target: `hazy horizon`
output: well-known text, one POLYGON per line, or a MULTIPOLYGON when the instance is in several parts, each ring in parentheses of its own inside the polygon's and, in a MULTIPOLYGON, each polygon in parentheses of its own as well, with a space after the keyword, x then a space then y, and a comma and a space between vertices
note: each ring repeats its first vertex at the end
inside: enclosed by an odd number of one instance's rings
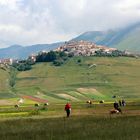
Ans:
POLYGON ((76 0, 78 1, 70 0, 40 0, 42 1, 34 0, 0 0, 0 48, 11 46, 9 45, 19 44, 24 46, 34 44, 53 43, 61 41, 69 40, 74 37, 78 35, 87 31, 102 30, 107 30, 112 29, 121 28, 140 21, 140 1, 138 0, 132 1, 134 0, 117 0, 119 1, 111 0, 97 0, 93 1, 89 0, 76 0))

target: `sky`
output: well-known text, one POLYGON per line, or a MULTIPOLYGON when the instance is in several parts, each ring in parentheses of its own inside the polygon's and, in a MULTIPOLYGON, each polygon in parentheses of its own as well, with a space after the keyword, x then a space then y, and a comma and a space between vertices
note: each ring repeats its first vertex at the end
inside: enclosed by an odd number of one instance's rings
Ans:
POLYGON ((18 44, 25 46, 35 44, 39 44, 52 43, 62 41, 66 41, 71 39, 87 31, 97 31, 121 28, 123 27, 140 21, 140 0, 0 0, 0 48, 7 47, 11 45, 18 44))

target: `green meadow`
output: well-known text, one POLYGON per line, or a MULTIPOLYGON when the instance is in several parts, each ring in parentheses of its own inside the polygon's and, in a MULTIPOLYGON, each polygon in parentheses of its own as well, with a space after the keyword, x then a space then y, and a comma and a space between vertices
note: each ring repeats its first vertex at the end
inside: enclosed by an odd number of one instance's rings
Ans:
POLYGON ((12 72, 8 69, 0 69, 0 139, 5 140, 48 140, 114 140, 139 140, 140 138, 140 95, 140 59, 125 57, 73 57, 66 61, 63 65, 58 67, 54 66, 50 63, 36 63, 31 70, 22 72, 12 71, 12 72), (35 108, 34 104, 38 102, 25 98, 18 108, 13 107, 15 104, 19 104, 19 99, 24 95, 28 95, 48 100, 49 105, 44 107, 43 103, 38 103, 41 105, 35 108), (113 102, 122 98, 126 100, 126 106, 121 108, 123 113, 121 114, 112 114, 108 113, 113 109, 113 102), (65 103, 69 101, 72 106, 72 110, 70 118, 66 118, 66 114, 64 110, 65 103), (85 102, 92 99, 93 103, 91 106, 85 102), (102 100, 106 101, 102 105, 98 102, 102 100), (115 94, 116 98, 112 98, 115 94))
POLYGON ((114 140, 139 140, 140 136, 139 131, 140 127, 139 122, 140 121, 139 117, 127 117, 109 118, 109 119, 104 117, 100 118, 88 116, 81 117, 66 118, 38 119, 18 119, 2 121, 1 124, 0 129, 2 133, 0 135, 2 140, 24 140, 28 139, 39 140, 73 140, 73 139, 80 140, 114 140))
POLYGON ((140 99, 140 87, 139 89, 140 81, 140 59, 124 57, 118 57, 114 58, 106 57, 74 57, 65 62, 65 64, 59 67, 54 66, 50 63, 40 63, 33 65, 33 69, 28 71, 22 72, 18 72, 16 76, 15 82, 15 86, 13 88, 9 87, 8 82, 8 73, 0 69, 1 74, 3 72, 1 79, 0 94, 0 98, 11 97, 9 98, 17 97, 22 94, 23 95, 31 95, 42 98, 46 99, 50 102, 74 101, 83 101, 89 99, 102 100, 100 99, 108 100, 112 100, 112 96, 115 95, 120 98, 124 98, 130 100, 135 100, 140 99), (78 61, 80 58, 81 62, 79 64, 78 61))
POLYGON ((123 114, 109 114, 109 110, 113 108, 112 104, 95 104, 95 103, 91 106, 89 106, 85 103, 81 103, 71 102, 72 108, 71 116, 67 119, 64 109, 65 104, 61 103, 54 104, 50 104, 45 110, 40 107, 37 108, 32 106, 23 106, 19 108, 15 109, 14 107, 0 108, 0 138, 3 140, 25 140, 29 139, 34 140, 74 140, 72 139, 81 140, 94 140, 92 139, 99 140, 139 140, 140 138, 140 132, 139 134, 140 126, 140 103, 127 103, 128 106, 122 107, 123 114))

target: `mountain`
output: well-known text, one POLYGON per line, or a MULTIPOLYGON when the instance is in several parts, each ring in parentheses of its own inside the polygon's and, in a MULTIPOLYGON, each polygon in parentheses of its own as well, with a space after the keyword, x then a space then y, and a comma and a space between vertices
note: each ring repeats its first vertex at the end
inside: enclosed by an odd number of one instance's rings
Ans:
MULTIPOLYGON (((107 46, 112 48, 116 48, 122 50, 128 50, 128 51, 140 53, 140 23, 138 23, 121 29, 116 30, 100 31, 89 31, 82 34, 70 40, 71 41, 81 41, 79 40, 89 41, 94 43, 98 45, 107 46)), ((27 58, 29 55, 37 53, 40 51, 44 50, 49 51, 55 49, 64 44, 64 42, 58 42, 60 43, 46 44, 39 44, 35 45, 27 46, 14 45, 7 48, 0 49, 0 59, 3 58, 27 58)))
POLYGON ((84 33, 77 37, 71 40, 74 41, 78 41, 82 40, 86 41, 93 42, 99 45, 106 45, 108 41, 112 39, 111 38, 115 35, 116 32, 112 30, 108 31, 89 31, 84 33))
POLYGON ((140 52, 140 23, 138 23, 124 28, 122 29, 117 30, 101 31, 92 31, 86 32, 77 37, 71 40, 74 41, 81 40, 90 41, 95 43, 99 45, 102 45, 112 47, 123 50, 128 50, 134 52, 140 52))
POLYGON ((0 56, 1 60, 3 58, 15 58, 13 59, 19 58, 23 59, 28 57, 29 55, 37 53, 40 51, 44 50, 49 51, 54 49, 58 47, 64 43, 62 42, 58 42, 60 43, 46 44, 40 44, 28 46, 23 46, 25 47, 18 45, 14 45, 7 48, 0 49, 0 56))

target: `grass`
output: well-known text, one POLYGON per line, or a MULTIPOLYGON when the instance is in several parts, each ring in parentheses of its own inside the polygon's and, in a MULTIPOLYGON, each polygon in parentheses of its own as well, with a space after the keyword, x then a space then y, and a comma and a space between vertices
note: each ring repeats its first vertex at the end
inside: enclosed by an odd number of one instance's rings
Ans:
POLYGON ((29 118, 23 119, 17 119, 1 121, 0 124, 0 136, 2 140, 18 140, 23 139, 46 140, 74 140, 72 139, 81 140, 94 140, 92 139, 99 140, 130 140, 139 140, 140 138, 139 130, 140 128, 140 118, 135 116, 123 117, 113 117, 111 118, 105 117, 83 116, 74 116, 76 117, 66 118, 54 118, 50 119, 46 118, 42 119, 38 118, 38 119, 29 118))
MULTIPOLYGON (((139 71, 140 67, 140 63, 139 59, 123 57, 115 58, 101 57, 82 57, 81 60, 82 60, 81 64, 76 64, 79 57, 75 57, 70 60, 64 65, 60 67, 55 67, 48 63, 40 63, 34 66, 34 67, 31 71, 21 72, 17 75, 18 79, 15 87, 18 93, 30 94, 31 95, 36 95, 38 91, 48 96, 47 98, 51 97, 51 101, 57 99, 64 100, 72 100, 67 98, 60 99, 60 96, 56 96, 60 93, 63 94, 69 94, 74 97, 75 97, 79 100, 83 100, 83 98, 79 97, 79 93, 76 93, 78 88, 93 88, 97 90, 97 92, 103 95, 102 98, 106 100, 111 100, 112 95, 122 96, 125 98, 140 98, 140 91, 139 87, 140 83, 140 75, 139 71), (98 67, 89 69, 88 65, 96 63, 98 67), (36 77, 38 78, 31 78, 36 77)), ((88 99, 93 98, 98 99, 102 97, 100 96, 96 95, 90 92, 83 95, 84 99, 88 99)))
POLYGON ((108 101, 111 100, 113 95, 118 95, 121 99, 122 97, 128 100, 133 99, 131 100, 140 99, 140 91, 139 87, 140 83, 140 75, 139 71, 140 67, 140 63, 139 59, 124 57, 108 58, 110 57, 73 57, 65 64, 60 67, 56 67, 49 63, 39 63, 33 66, 33 70, 22 72, 18 72, 17 74, 15 87, 11 88, 6 83, 9 74, 5 72, 7 71, 0 70, 0 74, 2 75, 1 80, 2 82, 0 88, 0 98, 12 98, 19 97, 20 94, 26 95, 30 95, 35 96, 46 99, 50 102, 57 102, 74 101, 72 100, 79 101, 88 100, 93 98, 97 100, 103 99, 108 101), (97 67, 89 68, 89 65, 91 65, 96 63, 97 67), (81 59, 81 64, 77 63, 77 59, 81 59), (83 88, 83 92, 78 91, 79 88, 83 88), (59 96, 63 94, 70 95, 68 96, 59 96), (86 92, 89 88, 91 91, 86 92), (92 91, 96 88, 96 92, 92 91))
POLYGON ((139 132, 140 128, 140 87, 139 89, 140 81, 140 63, 139 59, 123 57, 114 58, 102 57, 74 57, 65 64, 60 67, 53 66, 49 63, 41 63, 34 65, 32 70, 23 72, 17 72, 16 84, 12 89, 8 84, 8 80, 9 76, 7 72, 0 69, 0 98, 5 100, 0 100, 1 104, 6 102, 10 104, 0 106, 0 139, 5 140, 22 140, 26 139, 45 140, 69 140, 73 139, 80 140, 127 140, 140 140, 140 134, 139 132), (23 104, 18 108, 14 108, 14 105, 17 104, 20 95, 30 95, 46 99, 48 100, 50 105, 44 111, 43 104, 39 108, 34 107, 35 101, 25 99, 23 104), (127 105, 123 109, 123 115, 115 114, 110 116, 109 112, 113 107, 112 103, 117 99, 120 99, 125 98, 127 105), (64 106, 67 101, 70 101, 72 105, 72 113, 70 118, 67 118, 64 110, 64 106), (90 108, 85 102, 92 99, 94 104, 90 108), (97 63, 97 67, 89 69, 89 65, 97 63), (105 100, 105 104, 99 104, 99 100, 105 100), (76 63, 79 58, 82 60, 80 64, 76 63), (112 95, 117 95, 117 98, 113 99, 112 95))
POLYGON ((110 115, 109 112, 113 107, 112 103, 104 104, 98 104, 96 101, 90 108, 86 103, 82 102, 71 102, 72 108, 72 112, 70 118, 66 118, 66 115, 64 109, 65 103, 53 103, 48 106, 46 110, 42 109, 42 106, 36 108, 32 105, 24 106, 17 108, 10 106, 6 108, 2 107, 0 109, 0 138, 3 140, 24 140, 28 139, 35 140, 74 140, 72 139, 81 140, 94 140, 92 139, 99 140, 138 140, 140 139, 140 135, 139 131, 140 127, 140 102, 127 102, 127 106, 123 107, 122 106, 123 114, 116 114, 110 115))

